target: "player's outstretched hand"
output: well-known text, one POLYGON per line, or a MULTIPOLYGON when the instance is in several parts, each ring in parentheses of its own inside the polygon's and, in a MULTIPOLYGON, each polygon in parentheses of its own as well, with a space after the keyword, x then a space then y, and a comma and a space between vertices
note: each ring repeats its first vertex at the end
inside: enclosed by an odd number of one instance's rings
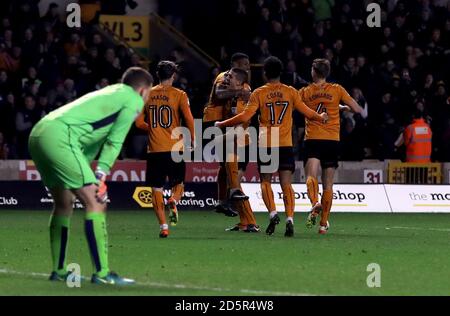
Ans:
POLYGON ((322 118, 322 123, 324 123, 324 124, 328 122, 328 114, 325 112, 321 113, 320 115, 322 118))
POLYGON ((339 105, 339 107, 340 111, 345 112, 351 112, 351 108, 347 105, 339 105))
POLYGON ((106 173, 100 170, 96 170, 95 175, 98 182, 97 186, 98 186, 96 193, 96 198, 98 202, 103 204, 107 202, 108 197, 107 190, 107 186, 105 182, 106 180, 106 173))
POLYGON ((221 128, 222 126, 221 127, 222 122, 220 121, 218 121, 214 123, 214 126, 217 127, 221 128))

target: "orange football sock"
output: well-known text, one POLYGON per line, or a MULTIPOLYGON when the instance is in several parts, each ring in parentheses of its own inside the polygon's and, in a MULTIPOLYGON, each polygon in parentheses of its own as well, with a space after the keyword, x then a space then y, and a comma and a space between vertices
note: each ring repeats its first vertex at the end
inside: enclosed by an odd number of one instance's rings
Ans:
POLYGON ((162 191, 152 189, 152 197, 153 207, 156 215, 158 219, 160 225, 166 224, 164 201, 163 195, 162 191))
POLYGON ((244 200, 246 201, 242 201, 241 203, 243 206, 244 215, 248 224, 251 224, 256 225, 256 219, 253 212, 250 204, 248 200, 244 200))
POLYGON ((238 166, 237 157, 233 157, 234 161, 227 162, 226 161, 225 166, 227 177, 228 188, 232 189, 236 189, 240 187, 239 181, 238 170, 238 166))
POLYGON ((285 209, 285 213, 287 218, 288 217, 293 218, 294 214, 295 204, 295 197, 293 188, 291 184, 287 184, 289 185, 284 185, 282 186, 283 198, 285 209))
POLYGON ((235 204, 236 209, 238 212, 240 218, 240 222, 239 225, 242 226, 247 226, 249 223, 246 216, 245 207, 243 201, 237 201, 235 204))
POLYGON ((176 184, 176 185, 172 187, 172 193, 171 198, 178 202, 179 201, 180 201, 183 195, 184 191, 184 184, 182 183, 178 184, 176 184))
POLYGON ((274 200, 274 195, 271 187, 271 183, 266 181, 262 181, 261 184, 262 197, 265 204, 269 212, 276 211, 276 208, 274 200))
POLYGON ((250 203, 251 202, 247 201, 249 200, 241 202, 244 204, 245 215, 247 216, 247 222, 250 224, 256 225, 256 221, 255 214, 253 214, 253 211, 251 205, 250 207, 250 203))
POLYGON ((333 200, 333 190, 324 190, 322 196, 321 203, 323 208, 320 223, 321 226, 325 226, 328 220, 333 200))
POLYGON ((319 192, 318 182, 317 178, 310 176, 309 175, 306 182, 307 188, 307 193, 310 200, 312 206, 314 206, 318 201, 318 190, 319 192))
POLYGON ((221 164, 218 171, 217 184, 218 182, 218 197, 219 201, 225 201, 227 198, 227 176, 225 166, 221 164))

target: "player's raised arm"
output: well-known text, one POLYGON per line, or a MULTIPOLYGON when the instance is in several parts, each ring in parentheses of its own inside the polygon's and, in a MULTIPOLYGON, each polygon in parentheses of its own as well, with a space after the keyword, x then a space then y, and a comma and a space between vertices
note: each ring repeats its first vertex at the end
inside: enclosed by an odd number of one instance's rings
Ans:
POLYGON ((307 106, 306 105, 302 100, 299 93, 293 89, 294 91, 294 96, 293 101, 294 99, 293 107, 307 118, 311 120, 320 121, 324 123, 326 123, 328 119, 328 115, 324 112, 320 114, 314 111, 307 106))

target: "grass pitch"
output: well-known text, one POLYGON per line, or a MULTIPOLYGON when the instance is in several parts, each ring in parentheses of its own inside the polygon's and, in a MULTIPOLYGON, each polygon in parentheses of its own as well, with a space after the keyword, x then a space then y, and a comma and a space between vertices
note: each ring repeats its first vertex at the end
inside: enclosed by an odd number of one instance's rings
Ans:
MULTIPOLYGON (((282 221, 273 236, 266 236, 264 232, 268 219, 267 213, 257 213, 257 219, 263 230, 259 233, 225 232, 225 228, 235 223, 237 219, 231 219, 215 213, 190 211, 180 212, 180 221, 166 240, 158 238, 159 229, 152 211, 128 212, 109 212, 108 219, 110 247, 110 267, 124 276, 135 278, 139 284, 124 288, 93 285, 84 281, 81 288, 69 288, 63 283, 56 283, 47 281, 51 266, 47 224, 50 213, 38 211, 1 211, 0 216, 0 295, 248 295, 450 295, 450 255, 450 214, 331 214, 331 230, 327 236, 317 235, 317 228, 308 231, 304 226, 305 213, 296 214, 295 238, 284 238, 284 225, 282 221), (372 262, 381 266, 381 288, 368 288, 366 281, 368 276, 367 267, 372 262)), ((92 270, 83 229, 83 212, 77 210, 72 221, 69 245, 68 263, 75 262, 81 265, 82 275, 90 277, 92 270)))

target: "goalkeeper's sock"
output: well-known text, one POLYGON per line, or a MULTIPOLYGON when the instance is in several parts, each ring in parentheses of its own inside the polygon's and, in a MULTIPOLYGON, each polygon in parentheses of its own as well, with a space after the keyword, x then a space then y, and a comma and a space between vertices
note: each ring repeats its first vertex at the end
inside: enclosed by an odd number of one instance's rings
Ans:
POLYGON ((171 198, 175 200, 176 202, 180 201, 183 195, 184 191, 184 185, 185 184, 181 183, 173 186, 171 192, 172 190, 172 193, 171 198))
POLYGON ((233 161, 225 163, 225 168, 226 170, 228 187, 233 190, 233 189, 237 189, 240 188, 240 183, 239 179, 238 166, 237 157, 233 157, 233 161))
POLYGON ((318 201, 318 192, 319 190, 318 185, 318 181, 316 177, 308 176, 306 183, 307 187, 307 193, 310 200, 312 206, 314 206, 318 201))
POLYGON ((332 189, 330 190, 323 190, 322 198, 321 200, 322 208, 322 213, 320 223, 321 226, 326 226, 329 216, 332 205, 333 199, 333 191, 332 189))
POLYGON ((87 212, 85 219, 85 232, 89 247, 92 261, 94 265, 96 271, 96 275, 101 278, 106 276, 109 272, 108 257, 108 240, 106 224, 106 214, 102 212, 87 212))
POLYGON ((66 257, 68 244, 70 221, 70 217, 61 215, 51 215, 49 223, 50 239, 52 260, 53 264, 53 270, 59 275, 64 275, 67 273, 66 268, 66 257))
POLYGON ((162 191, 154 188, 152 190, 152 197, 153 207, 156 215, 158 219, 160 225, 166 224, 165 210, 164 199, 162 191))
POLYGON ((291 184, 283 185, 282 184, 283 200, 285 208, 285 215, 289 218, 293 218, 294 214, 295 204, 295 200, 294 191, 291 184))
POLYGON ((271 183, 266 181, 262 181, 261 184, 262 197, 267 209, 269 212, 276 211, 276 209, 274 199, 274 195, 271 187, 271 183))
POLYGON ((222 201, 227 200, 227 177, 226 170, 224 165, 220 165, 218 172, 217 182, 218 184, 218 200, 222 201))

